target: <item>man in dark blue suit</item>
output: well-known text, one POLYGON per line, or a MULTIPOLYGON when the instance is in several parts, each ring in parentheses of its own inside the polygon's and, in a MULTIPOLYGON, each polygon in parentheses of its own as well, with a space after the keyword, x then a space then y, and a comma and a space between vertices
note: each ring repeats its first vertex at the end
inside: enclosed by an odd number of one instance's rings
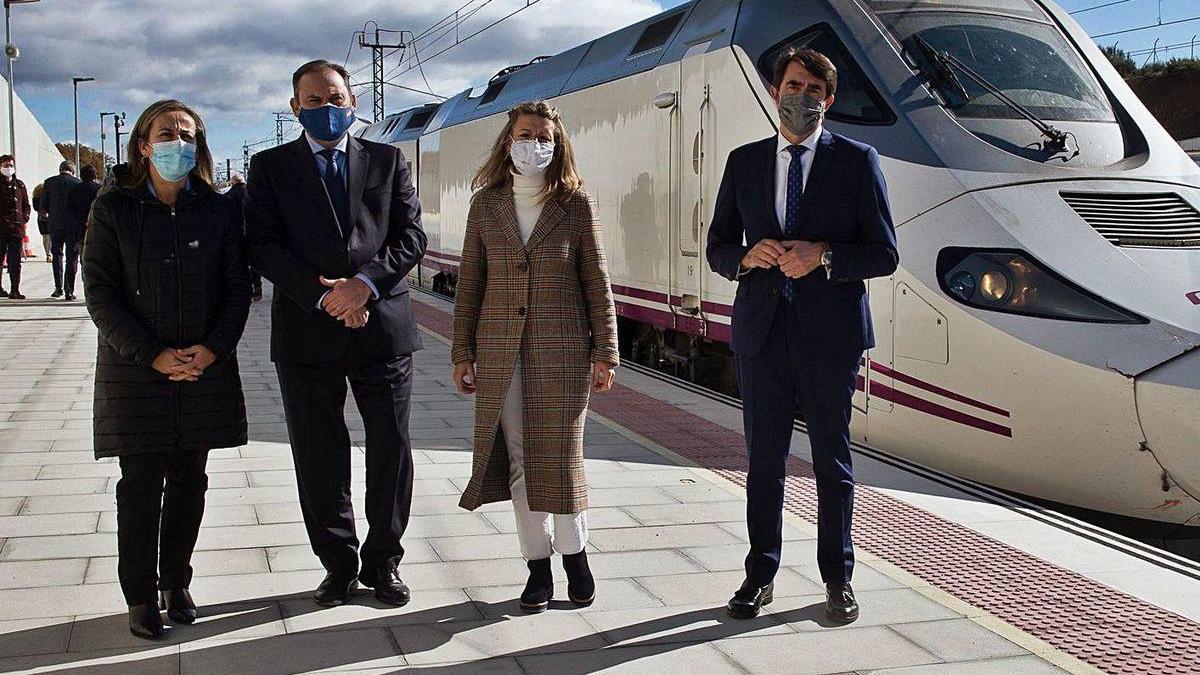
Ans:
POLYGON ((278 376, 297 477, 301 509, 312 547, 328 573, 313 596, 323 607, 344 604, 359 583, 373 588, 376 599, 392 605, 406 605, 411 593, 397 571, 404 552, 401 540, 408 522, 413 488, 413 462, 408 427, 413 353, 422 347, 405 279, 424 253, 427 240, 420 223, 420 207, 405 158, 398 148, 357 139, 349 133, 356 105, 347 71, 339 65, 315 60, 302 66, 294 73, 291 106, 306 131, 297 140, 257 154, 251 163, 244 206, 247 239, 253 265, 273 284, 271 354, 278 376), (360 550, 351 498, 351 442, 344 415, 348 379, 365 428, 367 536, 360 550))
POLYGON ((748 446, 747 515, 750 551, 746 559, 746 580, 727 605, 734 618, 751 618, 773 599, 773 580, 781 561, 784 484, 796 403, 801 404, 807 424, 818 495, 818 564, 827 591, 826 616, 837 623, 850 623, 858 617, 858 607, 850 583, 853 567, 851 520, 854 485, 849 444, 851 403, 862 353, 875 345, 864 279, 889 275, 897 268, 898 256, 885 185, 875 149, 822 129, 824 111, 834 103, 838 73, 827 57, 812 50, 786 49, 775 66, 771 93, 780 110, 781 134, 735 149, 728 158, 707 243, 707 258, 713 270, 738 283, 732 318, 732 344, 744 406, 744 428, 748 446))

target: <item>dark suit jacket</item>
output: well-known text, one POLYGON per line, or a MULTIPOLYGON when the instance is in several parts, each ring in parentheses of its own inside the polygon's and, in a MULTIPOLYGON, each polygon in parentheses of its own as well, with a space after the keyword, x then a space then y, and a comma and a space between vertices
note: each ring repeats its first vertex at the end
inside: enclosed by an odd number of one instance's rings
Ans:
MULTIPOLYGON (((892 274, 898 265, 898 254, 885 185, 875 149, 825 130, 820 136, 800 208, 800 240, 829 242, 833 256, 831 280, 822 266, 797 281, 795 307, 800 317, 804 342, 819 353, 847 350, 861 351, 875 345, 864 279, 892 274)), ((785 278, 779 268, 755 269, 738 278, 739 263, 749 248, 762 239, 783 239, 783 229, 775 211, 776 136, 737 148, 729 156, 715 205, 705 253, 713 271, 739 283, 732 315, 732 351, 749 357, 759 352, 768 335, 785 278)))
POLYGON ((46 179, 43 183, 44 187, 43 198, 44 207, 49 217, 49 230, 51 234, 62 234, 72 232, 80 234, 82 230, 75 226, 69 202, 69 192, 73 186, 80 184, 80 180, 72 174, 60 174, 46 179))
POLYGON ((81 233, 86 230, 87 220, 93 203, 102 185, 99 181, 82 182, 82 181, 69 188, 68 197, 68 205, 72 220, 72 228, 81 233))
POLYGON ((297 364, 317 364, 353 360, 361 364, 385 360, 419 350, 421 344, 411 307, 406 276, 423 255, 427 240, 420 224, 420 208, 404 156, 398 148, 349 137, 346 160, 351 232, 344 241, 309 144, 303 135, 297 140, 256 154, 250 165, 244 211, 251 264, 276 287, 272 310, 272 361, 297 364), (367 304, 371 314, 366 327, 352 331, 317 307, 326 289, 318 278, 349 278, 364 273, 373 283, 381 296, 367 304))

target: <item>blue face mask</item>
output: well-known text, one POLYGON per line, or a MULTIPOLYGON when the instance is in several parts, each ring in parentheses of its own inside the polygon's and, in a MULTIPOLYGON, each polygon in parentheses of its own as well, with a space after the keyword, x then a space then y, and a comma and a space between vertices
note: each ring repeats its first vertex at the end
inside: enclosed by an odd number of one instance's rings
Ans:
POLYGON ((161 177, 168 182, 176 182, 185 178, 196 165, 196 144, 180 140, 152 143, 151 161, 161 177))
POLYGON ((351 107, 338 107, 331 104, 326 104, 318 108, 300 108, 298 116, 300 123, 311 136, 320 141, 330 142, 339 140, 351 127, 356 118, 354 111, 351 107))

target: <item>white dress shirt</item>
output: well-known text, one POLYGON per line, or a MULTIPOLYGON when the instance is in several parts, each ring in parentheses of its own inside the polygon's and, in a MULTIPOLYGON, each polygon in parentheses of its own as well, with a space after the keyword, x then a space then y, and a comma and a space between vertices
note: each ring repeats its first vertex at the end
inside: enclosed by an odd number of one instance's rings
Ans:
MULTIPOLYGON (((338 150, 336 172, 344 184, 347 180, 348 139, 349 133, 343 135, 332 149, 338 150)), ((304 136, 307 141, 317 163, 319 174, 323 176, 327 169, 327 158, 320 153, 327 149, 314 140, 306 131, 304 136)), ((364 282, 370 290, 373 299, 379 299, 379 293, 374 283, 364 273, 359 273, 354 276, 364 282)), ((317 308, 322 309, 325 298, 330 291, 326 291, 318 300, 317 308)))
MULTIPOLYGON (((775 208, 781 230, 786 222, 787 179, 792 157, 787 148, 790 144, 781 132, 777 138, 777 147, 775 181, 775 208)), ((823 126, 819 125, 812 133, 798 144, 808 149, 800 158, 802 165, 802 190, 806 187, 818 141, 823 131, 823 126)))

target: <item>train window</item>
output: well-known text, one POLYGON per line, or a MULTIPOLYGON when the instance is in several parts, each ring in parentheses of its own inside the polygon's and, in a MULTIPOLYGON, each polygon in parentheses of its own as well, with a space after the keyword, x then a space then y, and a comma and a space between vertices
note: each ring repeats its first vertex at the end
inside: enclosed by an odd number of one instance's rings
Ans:
POLYGON ((801 32, 767 50, 758 60, 759 73, 767 83, 771 84, 775 62, 786 47, 810 48, 825 54, 834 64, 838 73, 835 103, 826 115, 831 121, 859 124, 884 125, 893 123, 897 118, 857 65, 829 26, 822 25, 801 32))
MULTIPOLYGON (((1115 116, 1106 96, 1078 53, 1054 24, 1005 16, 960 12, 882 13, 880 17, 917 63, 922 40, 938 52, 947 53, 1008 97, 1042 119, 1115 122, 1115 116)), ((950 65, 951 74, 933 78, 932 85, 950 110, 960 117, 1022 119, 1022 114, 999 98, 963 69, 950 65)))
POLYGON ((647 26, 627 58, 635 58, 649 52, 662 48, 673 33, 683 17, 684 13, 680 12, 652 23, 647 26))
POLYGON ((421 128, 428 122, 434 111, 433 109, 430 109, 414 113, 405 127, 405 130, 411 130, 421 128))
POLYGON ((490 104, 497 98, 507 83, 507 79, 496 81, 489 84, 480 101, 479 106, 490 104))

